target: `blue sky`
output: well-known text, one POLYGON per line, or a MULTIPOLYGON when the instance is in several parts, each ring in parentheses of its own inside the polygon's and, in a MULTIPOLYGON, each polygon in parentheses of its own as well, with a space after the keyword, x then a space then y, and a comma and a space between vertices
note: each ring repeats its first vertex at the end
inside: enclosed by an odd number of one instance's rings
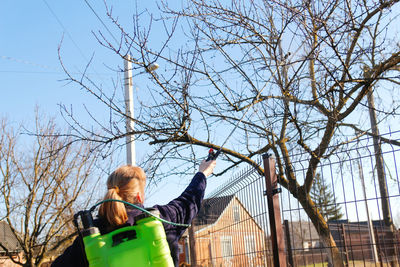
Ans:
POLYGON ((54 1, 25 1, 17 3, 13 1, 2 1, 0 24, 0 75, 2 96, 1 101, 1 113, 6 114, 11 118, 17 120, 29 118, 36 104, 47 113, 54 114, 58 112, 58 103, 78 105, 84 103, 79 88, 61 81, 66 78, 59 63, 57 49, 63 39, 61 51, 66 65, 77 72, 81 71, 94 52, 95 60, 91 72, 98 73, 96 79, 105 79, 115 74, 103 67, 102 60, 111 64, 118 64, 118 58, 112 58, 110 53, 98 46, 90 31, 99 29, 99 22, 83 1, 57 1, 57 5, 54 1))
MULTIPOLYGON (((90 77, 98 83, 106 84, 112 79, 119 79, 121 74, 113 70, 122 68, 123 63, 120 57, 99 45, 92 33, 100 30, 105 33, 108 38, 119 37, 118 32, 108 21, 105 12, 103 1, 86 0, 72 1, 63 0, 21 1, 4 0, 1 3, 0 16, 0 116, 6 116, 11 123, 18 123, 23 121, 28 125, 34 118, 34 109, 37 105, 44 114, 58 116, 60 124, 64 123, 59 114, 59 104, 64 104, 73 107, 75 113, 83 122, 87 116, 83 109, 83 105, 88 106, 97 117, 107 116, 107 110, 91 97, 74 84, 68 84, 65 80, 66 76, 61 67, 57 51, 60 43, 63 62, 75 74, 82 72, 88 61, 93 57, 92 64, 88 71, 90 77), (95 15, 97 14, 107 27, 106 28, 95 15), (96 14, 90 9, 87 3, 95 10, 96 14), (106 31, 111 29, 113 37, 106 31)), ((173 177, 162 183, 149 194, 147 204, 164 203, 180 194, 192 177, 182 180, 178 177, 173 177)), ((129 22, 135 1, 115 0, 107 2, 114 7, 114 12, 122 22, 129 22)), ((222 182, 230 177, 222 178, 210 178, 207 192, 209 192, 222 182)), ((138 6, 139 11, 148 8, 151 12, 154 8, 154 1, 147 1, 145 6, 138 6)), ((147 144, 139 144, 137 153, 138 159, 147 148, 147 144)), ((146 80, 134 80, 134 87, 145 86, 146 80)), ((125 154, 115 156, 123 162, 125 154)), ((138 5, 146 1, 138 1, 138 5)))
MULTIPOLYGON (((56 1, 45 0, 39 1, 18 1, 6 0, 1 2, 0 15, 0 87, 1 94, 0 103, 0 116, 7 117, 8 121, 16 124, 23 122, 28 125, 34 118, 34 110, 36 105, 45 115, 56 116, 60 124, 64 123, 59 111, 59 104, 64 104, 73 107, 75 113, 83 122, 87 116, 83 106, 88 106, 97 117, 107 116, 107 110, 89 95, 75 85, 65 82, 66 76, 62 69, 58 56, 58 48, 60 44, 63 63, 75 74, 81 73, 90 59, 93 57, 92 63, 88 71, 90 77, 98 83, 107 84, 112 79, 119 79, 121 74, 115 71, 122 68, 123 64, 121 58, 99 45, 92 32, 103 31, 109 39, 119 38, 118 33, 107 20, 103 1, 84 0, 78 1, 68 1, 64 0, 56 1), (96 11, 90 9, 89 5, 96 11), (112 37, 108 30, 112 32, 112 37)), ((149 194, 148 205, 165 202, 180 194, 192 177, 182 180, 177 177, 171 177, 171 179, 160 184, 158 188, 153 188, 153 193, 149 194)), ((135 7, 134 1, 107 1, 109 5, 113 5, 114 11, 121 21, 128 22, 135 7)), ((137 6, 139 10, 147 8, 151 11, 154 6, 154 2, 146 0, 146 7, 137 6)), ((146 143, 138 146, 137 157, 141 157, 141 151, 146 150, 146 143)), ((134 87, 145 86, 139 83, 146 81, 134 81, 134 87)), ((125 154, 117 156, 122 164, 125 154)))

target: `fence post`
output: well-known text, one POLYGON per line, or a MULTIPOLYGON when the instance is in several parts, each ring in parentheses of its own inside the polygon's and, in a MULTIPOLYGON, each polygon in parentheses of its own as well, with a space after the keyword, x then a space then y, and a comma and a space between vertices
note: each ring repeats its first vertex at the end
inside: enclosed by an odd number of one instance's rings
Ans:
POLYGON ((278 196, 279 191, 277 185, 277 176, 275 170, 275 160, 267 154, 263 154, 263 160, 264 170, 266 185, 266 189, 265 194, 267 197, 269 216, 270 225, 271 231, 271 238, 273 254, 274 266, 277 267, 286 267, 286 260, 284 242, 284 236, 283 232, 280 212, 279 195, 278 196))
POLYGON ((347 235, 345 230, 345 226, 342 222, 341 227, 342 233, 343 245, 343 249, 345 256, 345 266, 349 266, 349 259, 348 250, 347 241, 346 239, 347 235))
POLYGON ((285 230, 286 238, 286 242, 288 257, 288 261, 290 266, 292 267, 294 266, 293 255, 292 249, 291 246, 291 242, 289 226, 288 220, 284 220, 285 230))
POLYGON ((196 248, 196 244, 194 230, 194 221, 192 221, 192 223, 190 227, 188 229, 189 238, 190 262, 190 266, 195 267, 197 266, 197 259, 196 248))
POLYGON ((378 259, 381 267, 383 267, 382 251, 381 248, 380 239, 378 233, 377 227, 374 227, 374 231, 375 237, 378 253, 378 259))

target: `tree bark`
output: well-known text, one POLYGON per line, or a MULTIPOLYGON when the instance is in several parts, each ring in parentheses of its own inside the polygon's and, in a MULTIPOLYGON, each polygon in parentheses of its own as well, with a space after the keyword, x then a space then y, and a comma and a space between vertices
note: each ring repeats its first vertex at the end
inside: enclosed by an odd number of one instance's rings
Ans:
POLYGON ((329 261, 336 267, 344 267, 343 259, 334 239, 332 236, 327 223, 322 216, 314 204, 309 196, 303 193, 299 193, 298 199, 314 226, 319 235, 320 239, 323 243, 327 252, 329 261))
MULTIPOLYGON (((385 174, 384 169, 384 162, 382 154, 382 150, 380 144, 380 135, 378 127, 378 123, 376 114, 375 109, 375 105, 373 92, 373 88, 371 86, 367 96, 369 112, 370 119, 371 129, 373 136, 373 141, 375 156, 375 164, 381 198, 382 215, 384 220, 385 226, 389 227, 390 231, 390 237, 393 241, 393 254, 388 256, 393 256, 390 260, 390 265, 394 267, 399 266, 398 259, 397 260, 398 254, 396 241, 395 228, 391 215, 390 209, 388 188, 387 187, 385 174)), ((369 80, 370 77, 370 71, 367 67, 364 71, 364 77, 369 80)))

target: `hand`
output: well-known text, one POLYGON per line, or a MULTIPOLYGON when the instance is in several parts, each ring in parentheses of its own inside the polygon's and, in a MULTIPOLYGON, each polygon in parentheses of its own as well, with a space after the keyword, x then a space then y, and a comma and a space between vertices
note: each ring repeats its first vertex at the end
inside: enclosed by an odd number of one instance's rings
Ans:
POLYGON ((199 172, 202 172, 206 177, 213 173, 214 168, 216 165, 216 160, 208 160, 210 161, 203 160, 200 165, 199 168, 199 172))

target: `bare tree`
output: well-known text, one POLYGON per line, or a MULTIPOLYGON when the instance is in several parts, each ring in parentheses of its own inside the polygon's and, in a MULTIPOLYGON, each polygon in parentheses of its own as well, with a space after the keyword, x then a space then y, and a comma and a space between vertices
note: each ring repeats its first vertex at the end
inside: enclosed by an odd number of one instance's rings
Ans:
POLYGON ((84 144, 70 144, 70 138, 61 136, 53 120, 47 121, 37 115, 35 129, 32 136, 21 135, 21 128, 14 131, 5 119, 1 120, 0 153, 0 165, 1 177, 0 184, 1 212, 0 219, 7 223, 22 253, 22 258, 14 258, 5 240, 0 240, 0 246, 14 263, 23 266, 39 266, 70 243, 76 231, 70 223, 74 213, 89 203, 91 195, 86 194, 84 199, 80 197, 89 183, 89 179, 93 178, 96 154, 91 151, 90 145, 84 144))
POLYGON ((65 107, 63 111, 76 130, 75 139, 90 139, 100 145, 106 145, 129 134, 135 134, 137 139, 147 141, 154 147, 147 163, 153 174, 160 176, 164 171, 162 163, 172 158, 178 163, 167 172, 184 172, 199 151, 196 147, 220 149, 225 137, 232 132, 232 137, 222 149, 222 159, 229 164, 219 175, 242 163, 253 165, 262 173, 262 167, 257 165, 254 158, 271 150, 277 160, 280 182, 301 204, 317 230, 335 266, 344 266, 338 248, 320 211, 310 197, 310 192, 320 160, 328 158, 351 138, 355 139, 366 134, 374 135, 360 116, 367 111, 366 96, 372 90, 378 90, 382 93, 389 87, 394 91, 386 96, 392 103, 385 103, 378 109, 381 122, 398 115, 399 103, 396 98, 399 81, 393 70, 400 66, 399 38, 390 32, 399 22, 397 15, 391 11, 397 9, 399 0, 375 1, 238 1, 206 1, 186 0, 182 8, 170 7, 168 1, 160 1, 160 17, 144 16, 145 12, 137 12, 133 17, 133 25, 123 25, 115 18, 111 8, 107 7, 107 15, 121 33, 120 43, 109 40, 100 32, 95 34, 101 44, 123 58, 128 54, 132 54, 136 79, 147 76, 152 84, 140 100, 141 108, 134 119, 136 126, 135 131, 126 133, 121 122, 126 119, 122 101, 117 101, 117 90, 109 91, 97 85, 87 76, 75 77, 65 68, 69 80, 78 84, 111 109, 108 125, 97 121, 103 130, 100 135, 77 123, 65 107), (305 179, 298 179, 294 170, 296 152, 306 152, 310 156, 305 179), (148 71, 147 66, 155 60, 166 69, 157 73, 148 71), (163 28, 164 34, 153 30, 163 28), (368 78, 363 74, 367 66, 368 78))

